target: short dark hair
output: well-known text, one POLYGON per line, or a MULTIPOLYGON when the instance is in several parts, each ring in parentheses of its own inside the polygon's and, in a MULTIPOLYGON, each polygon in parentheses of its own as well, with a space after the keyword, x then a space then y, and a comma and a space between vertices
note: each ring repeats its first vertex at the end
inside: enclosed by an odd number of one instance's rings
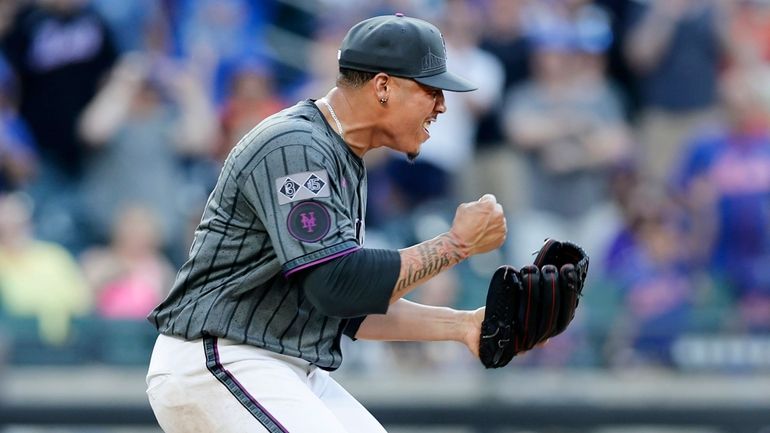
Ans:
POLYGON ((358 88, 362 86, 372 79, 378 73, 357 70, 346 68, 340 68, 337 78, 337 85, 352 88, 358 88))

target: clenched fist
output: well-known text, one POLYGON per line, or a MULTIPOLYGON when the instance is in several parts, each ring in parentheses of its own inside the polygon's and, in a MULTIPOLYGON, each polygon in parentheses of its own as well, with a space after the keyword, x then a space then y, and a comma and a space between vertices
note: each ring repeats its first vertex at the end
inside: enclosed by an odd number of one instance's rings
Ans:
POLYGON ((500 247, 505 240, 507 229, 506 221, 502 207, 496 200, 495 196, 491 194, 486 194, 476 201, 462 204, 458 206, 452 226, 449 233, 460 245, 466 257, 491 251, 500 247))

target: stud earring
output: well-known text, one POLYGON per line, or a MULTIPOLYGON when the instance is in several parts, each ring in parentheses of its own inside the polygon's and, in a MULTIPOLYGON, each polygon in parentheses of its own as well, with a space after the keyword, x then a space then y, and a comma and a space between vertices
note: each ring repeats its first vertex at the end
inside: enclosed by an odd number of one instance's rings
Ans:
POLYGON ((382 104, 385 104, 387 101, 387 99, 385 98, 381 98, 379 102, 382 104))

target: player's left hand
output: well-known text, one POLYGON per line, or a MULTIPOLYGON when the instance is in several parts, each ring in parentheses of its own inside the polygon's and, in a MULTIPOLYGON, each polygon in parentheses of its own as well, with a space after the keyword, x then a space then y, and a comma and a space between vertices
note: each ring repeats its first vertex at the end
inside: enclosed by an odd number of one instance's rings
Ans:
POLYGON ((540 250, 532 265, 523 266, 520 271, 508 265, 501 266, 492 277, 487 295, 485 316, 482 320, 479 342, 479 358, 486 368, 497 368, 505 366, 518 354, 529 350, 563 332, 574 317, 587 273, 589 260, 584 250, 575 244, 548 239, 540 250))
POLYGON ((466 312, 465 330, 463 342, 477 359, 479 356, 479 352, 481 329, 481 325, 483 321, 485 312, 485 307, 481 307, 473 311, 466 312))
MULTIPOLYGON (((480 352, 479 354, 480 344, 481 328, 485 315, 486 307, 481 307, 475 310, 467 312, 466 320, 465 333, 463 337, 463 341, 470 351, 476 358, 480 358, 480 352)), ((536 345, 535 347, 545 346, 549 340, 546 340, 536 345)), ((526 352, 524 351, 518 352, 520 353, 526 352)))

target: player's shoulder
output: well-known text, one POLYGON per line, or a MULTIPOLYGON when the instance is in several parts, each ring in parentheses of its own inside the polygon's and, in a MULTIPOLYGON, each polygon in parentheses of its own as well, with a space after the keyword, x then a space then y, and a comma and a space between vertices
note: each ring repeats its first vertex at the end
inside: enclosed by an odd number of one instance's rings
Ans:
POLYGON ((302 101, 296 104, 270 116, 256 126, 243 137, 236 147, 242 148, 244 151, 249 150, 256 151, 266 146, 280 144, 285 141, 287 137, 292 140, 301 140, 305 139, 309 140, 313 130, 314 115, 307 101, 302 101))
POLYGON ((321 114, 311 100, 304 100, 267 118, 247 133, 238 143, 233 150, 232 154, 240 159, 251 160, 264 158, 269 153, 286 146, 306 146, 315 147, 324 134, 319 134, 323 122, 320 118, 321 114))

